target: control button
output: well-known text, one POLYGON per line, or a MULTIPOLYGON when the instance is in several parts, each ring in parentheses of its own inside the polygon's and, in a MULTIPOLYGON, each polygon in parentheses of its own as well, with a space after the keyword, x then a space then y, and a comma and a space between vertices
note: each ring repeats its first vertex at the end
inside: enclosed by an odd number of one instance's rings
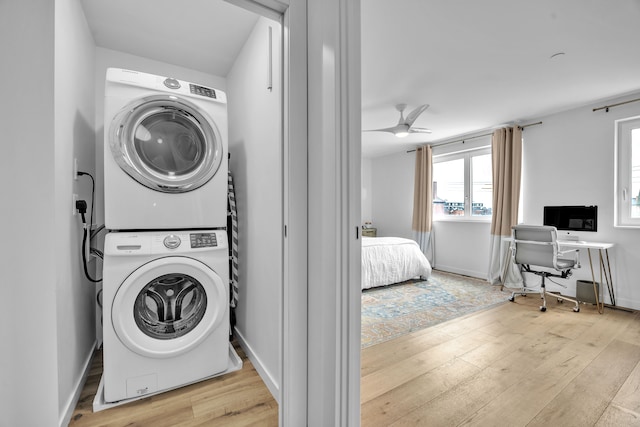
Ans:
POLYGON ((164 80, 164 85, 169 88, 172 89, 177 89, 181 87, 181 86, 178 80, 173 78, 168 78, 164 80))
POLYGON ((169 235, 164 238, 163 242, 165 246, 169 249, 174 249, 180 246, 181 242, 181 240, 178 236, 174 235, 169 235))

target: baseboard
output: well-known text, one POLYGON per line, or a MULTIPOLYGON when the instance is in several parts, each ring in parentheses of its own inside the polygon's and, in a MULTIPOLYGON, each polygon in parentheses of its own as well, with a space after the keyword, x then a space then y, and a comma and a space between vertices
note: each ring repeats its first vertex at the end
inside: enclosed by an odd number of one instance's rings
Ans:
POLYGON ((74 392, 68 401, 64 412, 59 421, 59 426, 64 427, 68 426, 71 420, 71 418, 76 407, 90 371, 97 343, 95 341, 85 361, 83 372, 82 374, 76 383, 74 392))
MULTIPOLYGON (((617 307, 628 310, 632 310, 636 311, 640 310, 640 301, 624 298, 620 298, 616 296, 616 307, 617 307)), ((610 303, 609 298, 605 296, 605 303, 610 303)))
POLYGON ((275 400, 280 406, 280 391, 279 382, 275 379, 273 377, 252 348, 238 329, 234 327, 234 334, 238 342, 253 365, 275 400))
POLYGON ((454 267, 448 266, 439 265, 433 268, 436 270, 467 276, 484 280, 487 280, 487 272, 481 272, 470 270, 462 269, 454 267))

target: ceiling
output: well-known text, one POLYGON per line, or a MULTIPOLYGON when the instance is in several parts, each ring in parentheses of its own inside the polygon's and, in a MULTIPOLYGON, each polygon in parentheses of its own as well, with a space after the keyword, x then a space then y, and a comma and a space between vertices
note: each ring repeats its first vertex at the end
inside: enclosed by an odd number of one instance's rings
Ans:
MULTIPOLYGON (((640 90, 640 59, 637 44, 640 39, 640 0, 492 0, 460 2, 448 0, 361 0, 362 76, 362 126, 364 130, 390 127, 396 124, 399 116, 394 106, 399 103, 408 103, 407 112, 425 102, 431 106, 415 121, 415 126, 431 128, 432 134, 414 134, 402 139, 384 132, 362 132, 362 156, 373 157, 406 150, 422 143, 444 141, 505 124, 525 124, 536 117, 640 90)), ((257 19, 256 15, 220 0, 184 0, 180 2, 165 0, 81 0, 96 45, 221 76, 226 76, 257 19)))
POLYGON ((394 104, 408 103, 407 111, 427 102, 431 106, 415 121, 415 126, 430 128, 434 132, 428 136, 415 134, 403 139, 381 132, 364 132, 362 141, 363 153, 374 156, 404 149, 422 142, 440 141, 509 123, 526 123, 529 119, 622 94, 640 90, 640 0, 490 0, 461 2, 448 0, 361 0, 362 24, 362 127, 366 130, 396 125, 398 117, 394 104))
POLYGON ((225 77, 230 69, 258 19, 257 15, 220 0, 107 0, 80 0, 96 44, 101 47, 131 54, 219 76, 225 77))

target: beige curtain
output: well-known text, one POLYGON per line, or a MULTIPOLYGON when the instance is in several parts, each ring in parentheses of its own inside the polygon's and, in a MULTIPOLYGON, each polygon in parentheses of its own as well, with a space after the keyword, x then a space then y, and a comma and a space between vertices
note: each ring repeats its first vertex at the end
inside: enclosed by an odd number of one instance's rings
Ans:
POLYGON ((432 202, 433 198, 432 179, 432 150, 430 146, 423 146, 416 149, 415 174, 413 215, 412 222, 412 227, 414 238, 427 258, 432 262, 433 257, 429 255, 429 250, 431 246, 432 216, 432 202))
POLYGON ((509 242, 505 240, 511 236, 511 227, 517 224, 521 177, 522 151, 522 131, 520 127, 498 129, 493 132, 492 139, 493 200, 493 207, 491 228, 490 257, 488 279, 493 284, 504 282, 515 283, 520 283, 522 279, 518 270, 512 264, 508 256, 509 242))

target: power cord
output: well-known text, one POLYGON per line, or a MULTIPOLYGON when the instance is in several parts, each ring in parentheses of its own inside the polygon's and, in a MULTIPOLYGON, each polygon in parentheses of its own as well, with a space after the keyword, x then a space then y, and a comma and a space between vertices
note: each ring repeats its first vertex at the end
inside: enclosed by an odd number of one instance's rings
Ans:
POLYGON ((95 179, 90 173, 82 171, 78 171, 77 176, 88 176, 91 180, 92 184, 91 197, 91 205, 90 220, 88 224, 87 224, 85 215, 87 210, 87 203, 83 200, 76 201, 76 208, 80 214, 82 219, 83 225, 82 252, 83 265, 84 273, 88 280, 94 283, 98 283, 102 281, 102 278, 98 279, 91 277, 88 271, 86 255, 86 250, 87 240, 89 240, 89 249, 91 254, 100 258, 103 259, 103 253, 96 248, 91 247, 91 240, 105 227, 103 226, 98 228, 89 235, 89 231, 93 223, 94 211, 95 189, 95 179))
POLYGON ((78 200, 76 203, 76 208, 80 214, 82 219, 83 225, 83 235, 81 249, 82 253, 83 267, 85 275, 89 281, 94 283, 98 283, 102 281, 102 279, 95 279, 89 274, 87 266, 86 251, 86 246, 88 234, 88 229, 91 225, 87 225, 86 220, 85 214, 87 209, 87 205, 86 201, 82 200, 78 200))

